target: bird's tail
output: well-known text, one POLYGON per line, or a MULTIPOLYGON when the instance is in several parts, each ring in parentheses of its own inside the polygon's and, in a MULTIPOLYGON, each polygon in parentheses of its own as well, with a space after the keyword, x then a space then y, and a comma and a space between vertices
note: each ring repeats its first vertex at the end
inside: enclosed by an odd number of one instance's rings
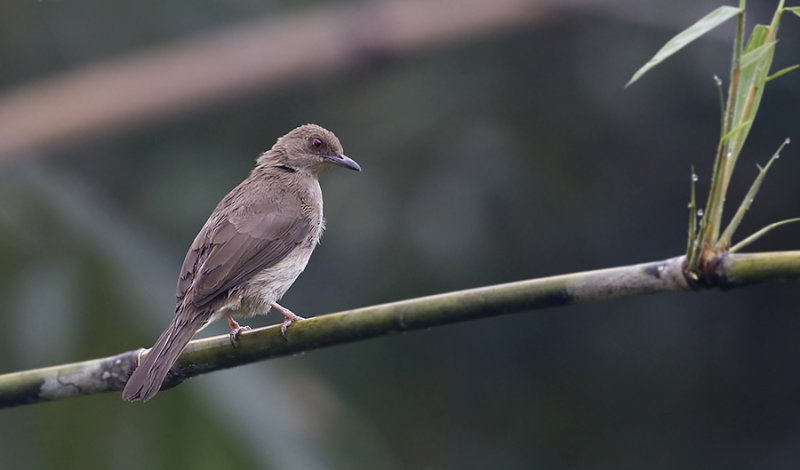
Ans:
POLYGON ((179 312, 146 355, 144 359, 134 371, 127 383, 122 394, 123 399, 133 401, 138 400, 147 401, 157 394, 167 374, 175 361, 191 339, 207 322, 208 316, 196 312, 182 311, 179 312))

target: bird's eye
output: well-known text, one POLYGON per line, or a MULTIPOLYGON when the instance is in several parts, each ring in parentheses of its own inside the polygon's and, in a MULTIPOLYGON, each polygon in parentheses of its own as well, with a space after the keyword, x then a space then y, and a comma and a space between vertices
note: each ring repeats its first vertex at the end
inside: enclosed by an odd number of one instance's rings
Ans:
POLYGON ((320 149, 322 147, 323 143, 319 138, 313 138, 311 142, 312 147, 316 149, 320 149))

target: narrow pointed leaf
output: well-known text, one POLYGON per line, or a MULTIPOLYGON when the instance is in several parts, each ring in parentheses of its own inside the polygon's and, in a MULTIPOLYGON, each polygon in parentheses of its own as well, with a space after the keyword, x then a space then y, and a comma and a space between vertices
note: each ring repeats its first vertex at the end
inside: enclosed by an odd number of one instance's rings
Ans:
POLYGON ((687 248, 687 258, 691 258, 693 251, 694 244, 696 243, 697 220, 696 211, 697 211, 696 204, 696 186, 697 176, 694 170, 693 164, 691 167, 691 174, 690 178, 691 192, 690 201, 688 206, 689 210, 689 226, 687 248))
POLYGON ((775 46, 775 40, 767 43, 763 44, 744 54, 741 58, 740 67, 745 68, 761 58, 768 52, 770 52, 775 46))
POLYGON ((761 229, 738 243, 729 250, 730 253, 734 253, 754 242, 770 231, 783 225, 800 222, 800 218, 793 218, 771 224, 761 229))
POLYGON ((760 104, 764 87, 774 55, 774 40, 775 31, 769 26, 756 24, 745 48, 743 57, 747 57, 751 59, 747 65, 741 67, 739 83, 731 125, 735 128, 744 126, 729 138, 728 151, 732 155, 726 170, 725 179, 729 181, 739 155, 751 128, 753 119, 756 114, 760 104))
POLYGON ((713 11, 688 28, 677 35, 669 41, 642 67, 637 71, 626 85, 629 86, 640 78, 648 71, 693 41, 739 13, 740 9, 735 7, 727 6, 722 6, 713 11))
POLYGON ((737 126, 721 138, 721 143, 725 143, 726 142, 737 133, 741 131, 752 123, 752 120, 747 120, 737 126))
POLYGON ((790 7, 785 9, 793 13, 798 16, 800 16, 800 7, 790 7))
POLYGON ((786 139, 778 148, 763 168, 757 165, 759 172, 733 218, 721 236, 716 244, 718 248, 728 249, 732 238, 741 221, 753 202, 768 171, 772 165, 779 157, 785 146, 789 144, 790 140, 786 139))
POLYGON ((765 81, 769 81, 779 77, 794 70, 798 68, 800 68, 800 64, 796 64, 782 69, 767 77, 765 81))

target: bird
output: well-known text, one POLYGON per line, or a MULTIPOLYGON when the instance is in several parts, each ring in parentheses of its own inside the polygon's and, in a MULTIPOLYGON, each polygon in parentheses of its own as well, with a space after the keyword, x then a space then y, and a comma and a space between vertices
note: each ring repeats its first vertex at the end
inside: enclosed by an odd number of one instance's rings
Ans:
POLYGON ((341 143, 334 133, 316 124, 305 124, 294 129, 278 139, 272 147, 257 158, 256 165, 247 178, 227 194, 215 208, 189 248, 179 274, 176 296, 176 315, 141 361, 128 380, 122 394, 123 399, 131 401, 148 401, 158 393, 171 367, 194 335, 213 321, 226 317, 231 329, 230 338, 234 347, 240 334, 250 328, 240 325, 234 318, 265 314, 272 308, 284 315, 281 331, 285 338, 289 326, 303 318, 277 303, 303 271, 324 230, 323 203, 318 177, 327 168, 337 166, 360 172, 360 165, 344 154, 341 143))

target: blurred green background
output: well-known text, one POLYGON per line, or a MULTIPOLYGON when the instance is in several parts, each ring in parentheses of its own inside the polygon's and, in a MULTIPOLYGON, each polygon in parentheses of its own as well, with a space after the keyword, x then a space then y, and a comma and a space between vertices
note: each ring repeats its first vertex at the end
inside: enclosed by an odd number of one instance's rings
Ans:
MULTIPOLYGON (((247 175, 259 153, 296 125, 314 121, 336 132, 348 154, 363 166, 363 173, 331 172, 322 179, 328 229, 309 265, 282 303, 306 316, 474 286, 656 260, 681 254, 685 244, 690 165, 695 165, 705 197, 719 125, 719 103, 712 76, 727 77, 734 24, 725 25, 624 90, 623 84, 668 38, 720 4, 704 0, 530 2, 531 18, 384 52, 333 67, 309 70, 282 82, 251 86, 240 93, 131 123, 16 150, 0 161, 0 373, 106 356, 151 344, 173 315, 175 276, 188 246, 218 200, 247 175)), ((82 469, 253 468, 332 469, 457 468, 650 469, 667 468, 795 468, 800 462, 800 325, 798 284, 784 283, 717 292, 655 296, 518 314, 363 342, 246 366, 194 379, 144 405, 126 403, 115 393, 0 411, 0 467, 82 469)), ((3 0, 0 4, 0 101, 22 88, 89 67, 259 21, 359 6, 358 2, 207 1, 137 2, 3 0)), ((798 72, 770 83, 733 183, 729 208, 739 201, 762 164, 786 136, 800 141, 798 72)), ((737 239, 771 222, 800 215, 800 155, 794 143, 772 169, 737 239)), ((800 62, 800 18, 786 14, 780 32, 775 69, 800 62)), ((750 248, 755 251, 798 249, 799 226, 788 226, 769 235, 750 248)), ((768 21, 776 2, 752 2, 748 24, 768 21)), ((273 315, 249 321, 254 327, 277 321, 273 315)), ((209 335, 227 332, 222 323, 207 328, 209 335)), ((453 17, 466 5, 452 1, 453 17)))

